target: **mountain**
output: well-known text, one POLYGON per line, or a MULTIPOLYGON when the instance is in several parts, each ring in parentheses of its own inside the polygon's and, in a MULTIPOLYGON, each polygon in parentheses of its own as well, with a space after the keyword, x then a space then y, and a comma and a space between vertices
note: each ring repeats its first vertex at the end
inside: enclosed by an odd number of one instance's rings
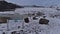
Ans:
POLYGON ((16 9, 17 8, 22 8, 24 7, 11 3, 9 3, 5 1, 0 1, 0 11, 11 11, 16 9))

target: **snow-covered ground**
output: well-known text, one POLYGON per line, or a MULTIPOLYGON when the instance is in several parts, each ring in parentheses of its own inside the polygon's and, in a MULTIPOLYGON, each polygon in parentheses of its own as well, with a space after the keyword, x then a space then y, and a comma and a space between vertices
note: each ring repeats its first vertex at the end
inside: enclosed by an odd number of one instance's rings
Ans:
MULTIPOLYGON (((14 20, 9 20, 8 27, 9 31, 6 31, 7 34, 9 34, 9 32, 11 32, 15 30, 20 32, 20 30, 24 30, 25 31, 20 33, 23 34, 21 33, 30 34, 59 34, 60 32, 60 11, 55 10, 57 9, 49 8, 36 8, 32 7, 34 8, 30 7, 32 8, 28 7, 30 8, 26 7, 27 8, 23 8, 17 9, 15 11, 15 13, 18 13, 22 15, 25 14, 32 13, 43 12, 47 17, 45 18, 49 20, 49 24, 47 25, 45 25, 39 24, 39 19, 43 17, 41 16, 39 16, 37 20, 33 20, 31 15, 31 17, 29 17, 30 22, 28 23, 24 23, 24 20, 20 21, 22 20, 18 20, 16 23, 14 20), (20 28, 17 27, 20 26, 20 28), (57 15, 57 16, 56 17, 56 15, 57 15)), ((4 27, 6 27, 5 29, 7 29, 7 23, 6 25, 5 23, 4 27)), ((3 31, 1 30, 1 34, 4 30, 3 31)), ((0 29, 3 29, 1 27, 0 27, 0 29)), ((0 25, 2 26, 4 24, 0 25)))
MULTIPOLYGON (((31 28, 36 27, 36 29, 41 30, 40 32, 38 31, 39 34, 59 34, 60 32, 60 28, 59 30, 60 26, 60 18, 59 20, 60 16, 60 11, 55 10, 57 9, 51 8, 36 8, 32 7, 34 8, 27 8, 17 9, 16 12, 22 14, 34 13, 38 12, 42 12, 48 17, 46 19, 50 20, 49 21, 49 25, 44 25, 38 24, 38 19, 37 21, 33 21, 33 19, 31 22, 25 30, 28 28, 29 29, 33 29, 31 28), (54 16, 54 15, 58 15, 59 16, 54 16), (52 17, 53 15, 54 17, 55 18, 52 17), (38 29, 38 27, 39 27, 39 28, 38 29)), ((28 31, 29 31, 29 30, 28 29, 28 31)), ((32 34, 33 34, 33 33, 32 32, 32 34)), ((35 34, 36 34, 36 33, 35 32, 35 34)))

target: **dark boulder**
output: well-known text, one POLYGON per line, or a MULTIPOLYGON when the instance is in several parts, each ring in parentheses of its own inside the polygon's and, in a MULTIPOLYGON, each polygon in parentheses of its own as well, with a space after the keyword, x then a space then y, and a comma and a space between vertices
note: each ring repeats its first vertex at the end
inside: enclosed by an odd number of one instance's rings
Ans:
POLYGON ((25 23, 29 23, 29 18, 26 18, 24 19, 25 23))
POLYGON ((18 30, 20 27, 21 26, 18 26, 18 30))
POLYGON ((37 20, 39 18, 33 17, 33 20, 37 20))
POLYGON ((15 34, 16 32, 17 31, 13 31, 12 33, 11 31, 11 34, 15 34))
POLYGON ((39 21, 39 24, 48 24, 49 20, 41 18, 39 21))
POLYGON ((2 33, 5 34, 5 32, 2 33))

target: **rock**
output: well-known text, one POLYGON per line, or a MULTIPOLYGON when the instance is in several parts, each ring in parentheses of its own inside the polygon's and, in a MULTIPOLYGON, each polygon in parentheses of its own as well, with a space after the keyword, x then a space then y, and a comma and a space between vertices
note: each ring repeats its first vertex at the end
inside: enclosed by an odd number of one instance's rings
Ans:
POLYGON ((39 18, 33 17, 33 20, 37 20, 39 18))
POLYGON ((5 32, 2 33, 5 34, 5 32))
POLYGON ((25 23, 29 23, 29 18, 26 18, 24 19, 25 23))
POLYGON ((49 20, 41 18, 39 21, 39 24, 48 24, 49 20))
POLYGON ((16 32, 17 31, 13 31, 12 33, 11 31, 11 34, 15 34, 16 32))

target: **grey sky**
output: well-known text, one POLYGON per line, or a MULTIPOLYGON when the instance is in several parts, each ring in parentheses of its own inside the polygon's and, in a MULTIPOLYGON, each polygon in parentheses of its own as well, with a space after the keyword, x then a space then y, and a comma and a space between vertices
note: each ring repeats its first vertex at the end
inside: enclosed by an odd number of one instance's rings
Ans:
POLYGON ((10 2, 21 5, 43 5, 47 6, 52 5, 60 5, 60 0, 5 0, 9 2, 10 2))

